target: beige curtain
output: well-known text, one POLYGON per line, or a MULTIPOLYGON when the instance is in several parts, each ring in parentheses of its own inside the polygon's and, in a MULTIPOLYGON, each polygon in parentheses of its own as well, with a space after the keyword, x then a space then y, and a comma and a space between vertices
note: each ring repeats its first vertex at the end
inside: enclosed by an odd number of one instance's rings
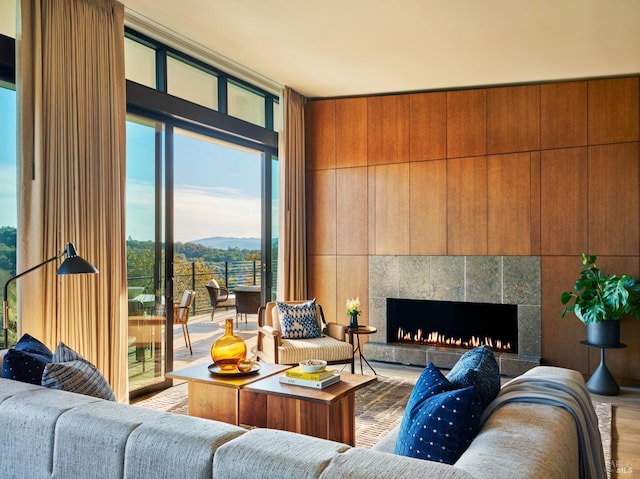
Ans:
POLYGON ((67 242, 74 242, 79 254, 97 267, 100 274, 56 276, 55 272, 60 260, 23 277, 18 283, 18 332, 33 334, 52 348, 61 340, 98 366, 111 385, 118 399, 124 401, 127 397, 126 346, 126 322, 122 322, 126 306, 126 261, 124 229, 125 131, 126 112, 124 58, 124 10, 122 5, 111 0, 21 0, 17 39, 18 53, 17 85, 19 108, 19 177, 18 272, 62 251, 67 242))
POLYGON ((286 86, 283 101, 283 131, 280 137, 279 153, 280 159, 280 193, 281 203, 280 218, 280 263, 278 269, 278 299, 283 300, 307 299, 306 222, 305 176, 305 162, 304 97, 290 88, 286 86))

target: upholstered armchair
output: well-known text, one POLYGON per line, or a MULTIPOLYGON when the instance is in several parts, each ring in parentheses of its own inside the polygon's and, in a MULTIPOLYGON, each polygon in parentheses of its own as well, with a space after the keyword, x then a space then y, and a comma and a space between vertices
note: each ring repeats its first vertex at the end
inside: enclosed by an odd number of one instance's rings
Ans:
MULTIPOLYGON (((316 317, 320 333, 320 337, 301 339, 287 337, 287 333, 281 322, 281 315, 275 302, 270 302, 259 309, 259 324, 257 346, 257 356, 262 360, 270 363, 283 364, 296 364, 303 360, 310 359, 321 359, 326 360, 328 364, 350 364, 353 369, 354 354, 352 344, 348 343, 347 327, 334 322, 326 323, 321 305, 316 304, 316 317)), ((291 305, 301 305, 306 301, 293 301, 284 303, 291 305)))

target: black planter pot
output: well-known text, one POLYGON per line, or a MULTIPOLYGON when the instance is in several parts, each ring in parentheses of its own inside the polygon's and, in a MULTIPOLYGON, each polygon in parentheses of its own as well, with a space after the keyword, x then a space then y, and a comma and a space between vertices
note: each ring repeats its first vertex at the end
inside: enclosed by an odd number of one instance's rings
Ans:
POLYGON ((594 345, 604 347, 614 347, 620 345, 620 321, 613 320, 611 321, 605 321, 598 323, 587 324, 587 341, 590 345, 594 345))

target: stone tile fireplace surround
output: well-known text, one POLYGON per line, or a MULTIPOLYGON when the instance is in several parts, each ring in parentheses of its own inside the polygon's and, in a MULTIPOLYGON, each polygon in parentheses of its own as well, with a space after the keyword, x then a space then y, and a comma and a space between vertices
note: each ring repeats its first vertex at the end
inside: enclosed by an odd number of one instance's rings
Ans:
POLYGON ((518 353, 495 353, 502 373, 508 376, 518 375, 539 364, 541 355, 541 278, 540 257, 534 256, 369 256, 369 284, 368 323, 378 329, 377 334, 370 336, 364 347, 366 358, 388 362, 424 366, 430 362, 440 368, 451 368, 467 349, 462 349, 387 342, 386 298, 400 298, 509 304, 516 304, 518 309, 518 353))

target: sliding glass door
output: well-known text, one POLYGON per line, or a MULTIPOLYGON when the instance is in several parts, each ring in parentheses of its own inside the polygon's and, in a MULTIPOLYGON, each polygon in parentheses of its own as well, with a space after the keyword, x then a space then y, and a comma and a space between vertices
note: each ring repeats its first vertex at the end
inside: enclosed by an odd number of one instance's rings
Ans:
POLYGON ((129 388, 132 394, 161 386, 166 381, 164 376, 167 369, 167 300, 165 292, 165 245, 164 234, 165 190, 164 186, 165 168, 164 142, 165 138, 165 127, 163 123, 137 116, 129 115, 127 121, 126 215, 128 298, 128 354, 129 388))
POLYGON ((233 140, 203 129, 197 131, 172 121, 157 121, 129 114, 127 126, 127 153, 126 218, 128 265, 129 386, 132 397, 167 385, 164 373, 173 370, 174 353, 191 356, 183 340, 180 327, 173 327, 173 304, 179 304, 185 289, 197 291, 190 315, 210 317, 212 309, 205 285, 212 279, 233 292, 239 285, 260 291, 262 303, 275 297, 272 266, 277 258, 277 240, 274 233, 277 222, 277 160, 271 149, 233 140), (166 263, 165 256, 173 259, 166 263))

